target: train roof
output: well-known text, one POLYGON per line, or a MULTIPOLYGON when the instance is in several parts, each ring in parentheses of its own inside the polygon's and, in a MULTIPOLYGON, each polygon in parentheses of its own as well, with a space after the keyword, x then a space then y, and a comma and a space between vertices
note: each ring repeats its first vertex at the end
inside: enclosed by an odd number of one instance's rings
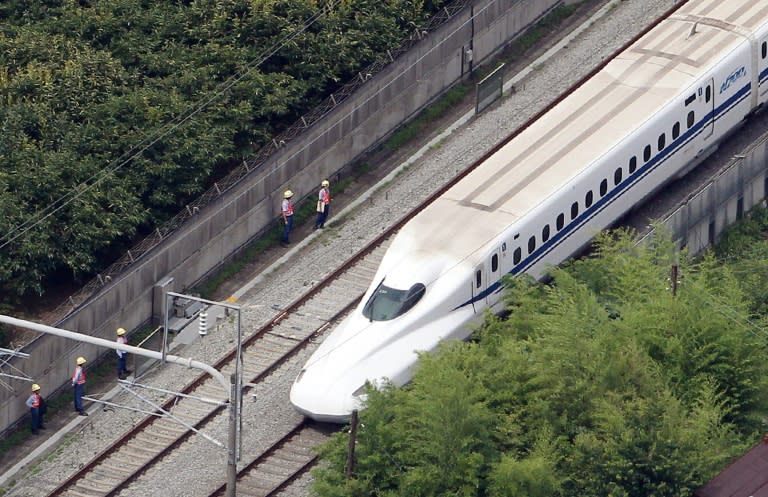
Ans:
POLYGON ((745 41, 745 33, 755 30, 768 16, 768 1, 742 0, 692 0, 613 59, 600 71, 460 181, 406 225, 397 236, 402 249, 450 253, 460 260, 494 238, 584 172, 608 150, 616 146, 666 105, 677 103, 696 81, 726 55, 745 41))

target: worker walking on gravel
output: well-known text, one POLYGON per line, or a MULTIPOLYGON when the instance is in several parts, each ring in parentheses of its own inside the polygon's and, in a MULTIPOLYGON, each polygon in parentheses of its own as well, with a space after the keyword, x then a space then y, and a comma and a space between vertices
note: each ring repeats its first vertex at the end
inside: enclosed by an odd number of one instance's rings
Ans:
POLYGON ((81 356, 76 359, 76 366, 72 378, 72 385, 74 389, 74 406, 76 411, 82 416, 88 416, 88 414, 83 407, 82 400, 84 393, 86 378, 84 367, 84 364, 87 362, 85 358, 81 356))
POLYGON ((292 229, 293 220, 294 206, 292 201, 293 193, 291 190, 285 190, 283 197, 284 197, 281 206, 281 214, 284 227, 280 242, 283 247, 286 247, 290 244, 289 235, 292 229))
POLYGON ((30 409, 31 421, 31 430, 32 434, 37 434, 39 429, 45 429, 43 422, 43 416, 46 409, 45 402, 40 393, 41 387, 37 384, 33 384, 31 388, 32 393, 28 398, 26 402, 27 407, 30 409))
POLYGON ((321 182, 321 187, 318 194, 317 209, 317 217, 315 222, 314 229, 323 228, 329 214, 331 198, 329 188, 329 181, 326 179, 321 182))
MULTIPOLYGON (((120 350, 115 350, 118 357, 117 370, 117 374, 119 379, 125 379, 131 371, 127 369, 126 363, 127 361, 127 352, 120 350)), ((116 341, 119 344, 123 345, 127 344, 126 331, 123 327, 119 327, 116 332, 117 336, 116 341)))

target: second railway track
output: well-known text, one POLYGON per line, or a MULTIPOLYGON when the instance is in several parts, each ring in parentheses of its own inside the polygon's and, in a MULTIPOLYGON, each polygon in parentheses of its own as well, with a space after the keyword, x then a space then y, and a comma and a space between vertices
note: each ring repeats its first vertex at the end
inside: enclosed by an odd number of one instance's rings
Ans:
MULTIPOLYGON (((271 374, 278 372, 284 376, 281 368, 295 357, 344 312, 345 306, 353 305, 368 285, 376 268, 375 241, 371 258, 356 269, 346 266, 321 282, 305 281, 302 285, 312 290, 285 307, 270 300, 258 301, 261 310, 281 307, 267 323, 252 334, 244 348, 244 378, 255 392, 271 374)), ((103 450, 79 471, 47 495, 70 495, 84 497, 99 495, 149 495, 140 491, 129 491, 134 483, 142 484, 142 478, 152 471, 167 475, 174 470, 159 470, 158 461, 180 451, 194 431, 166 418, 153 417, 140 421, 134 430, 103 450)), ((252 454, 245 452, 239 466, 250 472, 249 467, 266 471, 258 480, 270 480, 269 486, 246 484, 247 475, 241 475, 238 483, 243 495, 269 495, 306 470, 306 465, 299 469, 289 469, 290 464, 270 462, 276 460, 303 459, 299 455, 307 448, 320 442, 325 434, 299 436, 299 444, 294 450, 289 440, 283 440, 296 425, 291 422, 270 434, 262 446, 252 454), (276 459, 270 459, 269 453, 274 453, 276 459), (287 448, 284 453, 280 449, 284 444, 287 448)), ((226 414, 221 414, 222 407, 191 402, 187 399, 170 399, 162 404, 167 411, 181 418, 192 428, 205 430, 226 414)), ((181 389, 192 395, 222 399, 224 395, 219 386, 206 377, 200 377, 181 389)), ((216 495, 217 487, 224 479, 224 471, 217 471, 216 484, 209 484, 205 489, 178 493, 169 492, 165 495, 216 495)), ((231 371, 234 352, 215 366, 226 374, 231 371)), ((345 259, 346 249, 334 252, 335 261, 345 259)), ((414 202, 408 209, 419 209, 418 202, 414 202)), ((156 485, 145 480, 144 489, 156 485)), ((282 401, 288 403, 287 390, 282 401)), ((268 412, 271 408, 266 406, 260 413, 268 412)))
MULTIPOLYGON (((137 478, 157 461, 166 456, 196 431, 200 431, 217 416, 228 416, 223 404, 200 402, 196 398, 224 401, 226 397, 219 384, 204 373, 180 391, 186 396, 168 398, 158 409, 94 458, 50 493, 50 497, 57 496, 90 497, 115 495, 137 478)), ((359 300, 370 281, 387 244, 389 231, 356 255, 245 340, 242 352, 245 393, 278 368, 346 312, 359 300)), ((235 350, 214 365, 227 375, 234 371, 235 350)), ((313 441, 318 444, 322 437, 313 437, 313 441)), ((242 463, 250 466, 250 460, 242 463)))

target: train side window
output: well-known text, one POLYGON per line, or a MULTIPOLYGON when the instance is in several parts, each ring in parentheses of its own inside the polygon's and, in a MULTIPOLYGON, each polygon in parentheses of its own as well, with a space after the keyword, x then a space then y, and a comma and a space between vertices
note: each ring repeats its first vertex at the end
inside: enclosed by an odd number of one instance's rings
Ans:
POLYGON ((694 111, 690 111, 687 116, 687 127, 690 128, 692 127, 695 121, 695 116, 694 111))
POLYGON ((593 201, 593 193, 590 189, 585 196, 585 208, 589 208, 592 205, 593 201))
POLYGON ((579 210, 578 202, 574 202, 571 207, 571 220, 575 219, 578 216, 579 210))
POLYGON ((658 151, 662 151, 665 147, 666 137, 665 133, 663 133, 659 135, 658 140, 658 151))
POLYGON ((564 225, 564 215, 565 214, 561 213, 557 216, 556 221, 556 227, 558 231, 562 229, 564 225))
POLYGON ((629 169, 629 174, 633 174, 636 170, 637 166, 637 160, 636 156, 632 156, 629 161, 629 166, 628 171, 629 169))
POLYGON ((534 251, 536 247, 536 243, 535 236, 533 236, 529 238, 528 245, 528 252, 529 254, 533 252, 534 251))
POLYGON ((680 134, 680 124, 681 123, 677 122, 673 125, 672 130, 672 136, 673 140, 678 138, 680 134))
POLYGON ((607 180, 605 179, 603 179, 600 184, 600 195, 601 197, 605 195, 607 191, 607 180))
POLYGON ((522 252, 520 247, 517 247, 514 252, 513 255, 513 264, 515 264, 515 265, 519 263, 521 259, 522 252))
POLYGON ((710 102, 711 98, 712 90, 711 86, 708 85, 705 89, 705 101, 706 103, 710 102))
POLYGON ((549 239, 550 235, 550 227, 547 223, 542 230, 542 242, 546 242, 549 239))
POLYGON ((646 145, 644 149, 643 156, 645 162, 647 162, 650 160, 651 156, 651 147, 650 145, 646 145))
POLYGON ((617 168, 614 173, 614 185, 618 185, 621 183, 623 174, 622 169, 623 168, 617 168))
POLYGON ((686 98, 685 102, 685 106, 687 106, 691 104, 691 103, 695 101, 695 94, 691 94, 690 96, 686 98))
POLYGON ((761 56, 764 60, 768 54, 768 42, 763 42, 761 46, 761 56))
POLYGON ((497 271, 499 266, 498 261, 498 255, 494 253, 491 259, 491 269, 492 273, 497 271))
POLYGON ((481 288, 482 282, 482 272, 479 270, 477 270, 476 273, 476 288, 481 288))

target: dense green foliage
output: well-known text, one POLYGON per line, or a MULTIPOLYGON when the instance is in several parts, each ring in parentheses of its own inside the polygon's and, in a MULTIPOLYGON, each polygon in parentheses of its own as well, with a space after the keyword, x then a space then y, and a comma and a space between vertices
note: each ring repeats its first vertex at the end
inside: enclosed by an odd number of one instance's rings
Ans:
POLYGON ((295 120, 381 54, 398 43, 444 1, 438 0, 85 0, 10 0, 0 3, 0 175, 0 245, 0 296, 40 292, 51 279, 88 276, 125 249, 130 240, 168 217, 235 164, 295 120), (40 220, 39 224, 9 244, 8 239, 18 235, 30 220, 40 220))
MULTIPOLYGON (((695 263, 676 253, 668 240, 660 238, 651 246, 636 247, 627 232, 598 238, 593 256, 552 271, 552 284, 543 285, 520 278, 508 281, 506 297, 510 313, 506 321, 490 315, 473 342, 445 344, 437 354, 424 354, 412 382, 406 387, 370 391, 367 409, 360 413, 355 478, 344 479, 348 435, 340 434, 323 448, 324 465, 316 471, 316 493, 322 497, 363 496, 478 496, 543 497, 559 496, 686 497, 757 440, 768 408, 764 394, 768 383, 766 328, 762 317, 753 313, 756 296, 732 264, 720 265, 711 255, 695 263), (679 263, 680 279, 673 295, 669 279, 671 265, 679 263)), ((763 258, 759 272, 768 273, 768 262, 763 258)))

